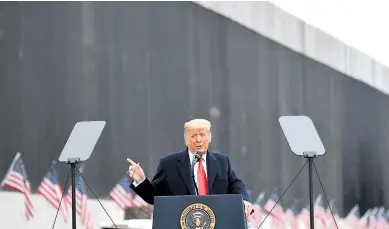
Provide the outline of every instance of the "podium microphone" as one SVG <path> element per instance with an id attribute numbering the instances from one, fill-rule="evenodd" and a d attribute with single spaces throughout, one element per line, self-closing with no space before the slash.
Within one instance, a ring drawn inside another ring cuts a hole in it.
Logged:
<path id="1" fill-rule="evenodd" d="M 191 166 L 191 171 L 193 184 L 195 188 L 196 194 L 197 195 L 199 194 L 197 185 L 195 180 L 194 171 L 194 167 L 197 162 L 199 162 L 200 158 L 201 158 L 201 154 L 197 152 L 195 152 L 194 155 L 193 160 Z"/>

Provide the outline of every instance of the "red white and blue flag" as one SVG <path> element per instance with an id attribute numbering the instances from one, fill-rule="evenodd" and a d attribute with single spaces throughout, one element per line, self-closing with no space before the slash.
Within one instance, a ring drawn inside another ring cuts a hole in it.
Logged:
<path id="1" fill-rule="evenodd" d="M 126 208 L 134 206 L 133 201 L 133 195 L 131 188 L 130 189 L 131 182 L 128 176 L 126 174 L 119 182 L 111 191 L 109 195 L 109 198 L 113 200 L 121 209 L 126 209 Z"/>
<path id="2" fill-rule="evenodd" d="M 33 204 L 31 198 L 31 189 L 26 170 L 25 166 L 20 153 L 18 152 L 15 157 L 8 171 L 1 184 L 1 186 L 7 187 L 11 189 L 19 192 L 23 194 L 25 199 L 24 201 L 25 205 L 25 216 L 27 220 L 33 219 L 34 214 L 34 209 Z"/>
<path id="3" fill-rule="evenodd" d="M 278 203 L 277 202 L 279 199 L 279 195 L 278 197 L 277 191 L 274 191 L 271 196 L 267 201 L 264 207 L 265 212 L 269 213 L 271 210 L 272 221 L 272 225 L 274 229 L 278 229 L 283 228 L 284 222 L 284 212 L 282 206 Z"/>
<path id="4" fill-rule="evenodd" d="M 67 204 L 65 198 L 61 203 L 61 205 L 59 206 L 61 199 L 63 195 L 63 190 L 59 182 L 59 181 L 55 168 L 55 163 L 53 162 L 49 170 L 43 179 L 40 185 L 37 190 L 40 195 L 44 198 L 56 209 L 60 208 L 60 212 L 62 215 L 65 221 L 66 222 L 68 218 L 68 209 Z"/>

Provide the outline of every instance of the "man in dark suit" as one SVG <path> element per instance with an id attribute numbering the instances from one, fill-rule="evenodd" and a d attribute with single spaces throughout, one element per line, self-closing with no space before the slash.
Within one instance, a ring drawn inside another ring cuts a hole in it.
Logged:
<path id="1" fill-rule="evenodd" d="M 129 170 L 129 176 L 134 180 L 130 187 L 144 200 L 150 204 L 154 204 L 154 196 L 185 195 L 196 195 L 196 191 L 201 195 L 224 194 L 241 194 L 244 202 L 246 217 L 252 212 L 252 207 L 249 196 L 243 181 L 239 179 L 231 165 L 229 157 L 223 154 L 211 152 L 208 148 L 212 138 L 211 131 L 211 124 L 208 120 L 202 119 L 194 119 L 184 124 L 184 137 L 187 148 L 182 152 L 170 154 L 161 158 L 156 173 L 151 182 L 145 175 L 143 170 L 138 163 L 136 163 L 130 159 L 126 159 L 130 163 Z M 191 165 L 194 159 L 194 153 L 199 153 L 201 156 L 200 160 L 195 164 L 194 169 L 195 182 L 197 186 L 197 190 L 195 188 L 191 174 Z"/>

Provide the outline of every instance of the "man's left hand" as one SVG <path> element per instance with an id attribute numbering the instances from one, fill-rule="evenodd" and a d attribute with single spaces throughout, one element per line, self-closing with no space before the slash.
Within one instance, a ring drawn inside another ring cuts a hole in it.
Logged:
<path id="1" fill-rule="evenodd" d="M 253 209 L 252 204 L 250 202 L 243 200 L 244 204 L 246 218 L 250 215 Z"/>

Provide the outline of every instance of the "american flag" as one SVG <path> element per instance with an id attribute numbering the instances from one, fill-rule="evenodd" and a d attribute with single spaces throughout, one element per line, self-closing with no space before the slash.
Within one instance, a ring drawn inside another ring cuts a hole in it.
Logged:
<path id="1" fill-rule="evenodd" d="M 323 205 L 322 195 L 320 194 L 319 194 L 316 199 L 314 203 L 314 215 L 315 225 L 320 223 L 322 228 L 327 228 L 328 214 L 327 216 L 326 211 Z"/>
<path id="2" fill-rule="evenodd" d="M 357 223 L 355 227 L 357 229 L 365 229 L 369 228 L 368 224 L 368 220 L 371 214 L 372 210 L 373 209 L 368 209 L 370 210 L 367 210 L 365 214 L 361 217 L 360 218 Z"/>
<path id="3" fill-rule="evenodd" d="M 296 216 L 298 212 L 297 211 L 297 201 L 293 201 L 293 202 L 290 207 L 286 210 L 285 215 L 286 220 L 289 225 L 291 229 L 298 229 L 299 227 L 299 223 Z"/>
<path id="4" fill-rule="evenodd" d="M 143 212 L 146 213 L 147 216 L 151 216 L 153 212 L 152 207 L 153 206 L 149 204 L 145 201 L 138 195 L 136 194 L 134 190 L 130 189 L 131 196 L 133 197 L 132 202 L 132 206 L 139 207 L 144 207 L 145 211 Z"/>
<path id="5" fill-rule="evenodd" d="M 368 218 L 369 222 L 368 220 L 368 228 L 371 229 L 377 229 L 379 228 L 379 224 L 378 220 L 376 216 L 378 211 L 378 208 L 376 207 L 371 210 L 369 215 Z"/>
<path id="6" fill-rule="evenodd" d="M 360 217 L 359 206 L 357 205 L 355 205 L 350 211 L 345 218 L 346 223 L 350 226 L 355 228 L 358 223 L 359 223 Z"/>
<path id="7" fill-rule="evenodd" d="M 283 209 L 279 203 L 276 202 L 280 199 L 279 198 L 277 192 L 278 191 L 274 191 L 271 196 L 267 201 L 264 207 L 264 210 L 269 213 L 270 211 L 272 216 L 272 224 L 275 229 L 282 228 L 284 223 L 284 214 Z M 273 207 L 275 208 L 271 211 L 271 210 Z"/>
<path id="8" fill-rule="evenodd" d="M 265 192 L 261 192 L 252 206 L 253 206 L 254 212 L 253 214 L 249 216 L 247 220 L 251 223 L 253 227 L 258 227 L 261 225 L 263 216 L 263 202 L 265 194 Z"/>
<path id="9" fill-rule="evenodd" d="M 76 188 L 75 186 L 76 200 L 76 211 L 79 216 L 80 216 L 82 224 L 84 225 L 85 229 L 92 229 L 92 223 L 90 214 L 87 203 L 88 199 L 86 190 L 83 179 L 82 179 L 81 175 L 77 172 L 76 173 L 75 178 Z M 68 192 L 67 199 L 66 197 L 69 206 L 71 206 L 72 200 L 71 186 L 70 185 Z"/>
<path id="10" fill-rule="evenodd" d="M 265 193 L 263 190 L 258 196 L 254 204 L 254 205 L 259 207 L 261 210 L 262 212 L 263 210 L 265 197 Z"/>
<path id="11" fill-rule="evenodd" d="M 330 204 L 327 210 L 328 219 L 327 224 L 327 228 L 330 229 L 335 229 L 339 227 L 340 218 L 339 215 L 338 211 L 335 205 L 333 199 L 332 201 L 331 199 Z M 333 219 L 332 217 L 333 214 Z M 331 213 L 332 211 L 332 215 Z M 335 222 L 334 221 L 335 218 Z M 336 222 L 336 224 L 334 223 Z"/>
<path id="12" fill-rule="evenodd" d="M 310 206 L 309 204 L 303 208 L 297 216 L 298 219 L 301 220 L 306 228 L 310 228 Z"/>
<path id="13" fill-rule="evenodd" d="M 384 216 L 388 221 L 389 219 L 389 211 L 388 209 L 384 215 Z"/>
<path id="14" fill-rule="evenodd" d="M 128 207 L 134 206 L 133 201 L 133 195 L 131 188 L 130 189 L 131 182 L 128 176 L 126 174 L 119 182 L 111 191 L 109 195 L 109 198 L 113 200 L 121 209 L 124 209 Z"/>
<path id="15" fill-rule="evenodd" d="M 372 210 L 372 209 L 367 210 L 365 214 L 361 217 L 360 214 L 358 205 L 356 205 L 350 212 L 347 216 L 346 219 L 347 224 L 352 227 L 358 229 L 365 229 L 369 228 L 368 224 L 368 220 L 371 214 Z"/>
<path id="16" fill-rule="evenodd" d="M 29 183 L 26 171 L 25 166 L 20 153 L 18 152 L 15 157 L 5 177 L 0 186 L 4 186 L 22 193 L 24 194 L 25 199 L 24 204 L 25 202 L 25 211 L 26 209 L 25 216 L 28 221 L 29 220 L 33 218 L 34 214 L 34 209 L 33 204 L 31 198 L 31 190 L 30 183 Z"/>
<path id="17" fill-rule="evenodd" d="M 377 220 L 376 224 L 376 228 L 389 228 L 389 225 L 387 220 L 385 216 L 385 209 L 382 207 L 380 207 L 376 215 L 376 220 Z"/>
<path id="18" fill-rule="evenodd" d="M 39 194 L 43 197 L 56 209 L 58 209 L 63 193 L 61 185 L 60 185 L 56 171 L 54 167 L 54 162 L 53 162 L 48 172 L 43 179 L 39 187 L 38 188 L 38 194 Z M 68 210 L 66 201 L 63 201 L 60 206 L 60 211 L 66 223 L 68 216 Z"/>
<path id="19" fill-rule="evenodd" d="M 138 207 L 142 206 L 146 206 L 150 205 L 146 202 L 138 195 L 131 189 L 130 190 L 131 194 L 133 197 L 133 206 L 138 206 Z"/>

